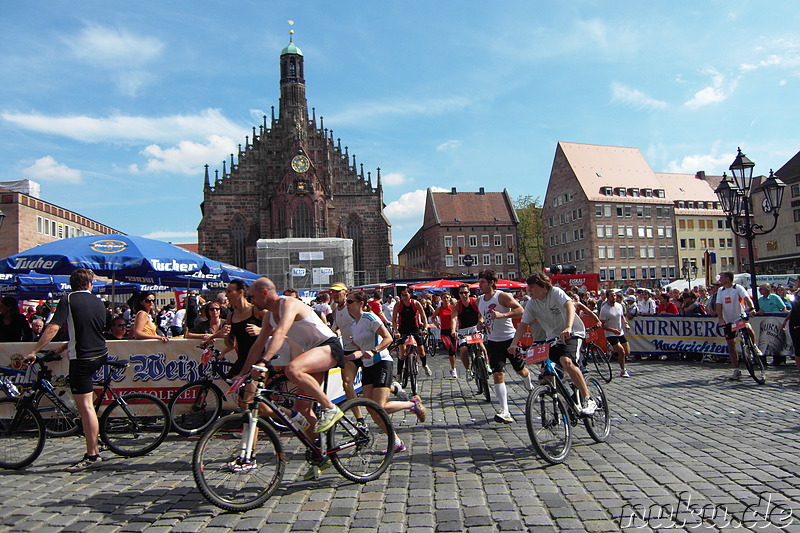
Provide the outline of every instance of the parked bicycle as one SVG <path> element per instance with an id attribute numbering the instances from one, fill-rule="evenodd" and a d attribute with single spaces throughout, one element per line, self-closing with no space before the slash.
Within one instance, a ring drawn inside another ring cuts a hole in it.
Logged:
<path id="1" fill-rule="evenodd" d="M 487 402 L 491 402 L 489 379 L 491 372 L 488 362 L 480 346 L 483 341 L 483 336 L 478 332 L 473 334 L 459 334 L 459 345 L 461 340 L 465 340 L 467 344 L 468 354 L 470 361 L 470 369 L 472 372 L 472 378 L 475 382 L 477 389 L 476 395 L 482 394 Z"/>
<path id="2" fill-rule="evenodd" d="M 592 341 L 585 339 L 582 345 L 580 361 L 582 370 L 585 370 L 591 361 L 599 376 L 607 383 L 611 383 L 613 375 L 609 354 Z M 599 325 L 587 329 L 587 334 L 591 331 L 601 328 Z"/>
<path id="3" fill-rule="evenodd" d="M 763 358 L 756 353 L 756 346 L 747 331 L 745 320 L 741 319 L 731 324 L 731 329 L 736 332 L 736 335 L 741 342 L 742 348 L 742 353 L 741 358 L 744 362 L 749 374 L 757 384 L 764 384 L 766 380 L 766 369 Z"/>
<path id="4" fill-rule="evenodd" d="M 562 463 L 568 455 L 572 444 L 572 427 L 582 421 L 591 437 L 597 442 L 604 442 L 610 434 L 611 422 L 608 403 L 602 387 L 597 379 L 589 377 L 585 380 L 591 396 L 598 406 L 593 415 L 580 414 L 581 400 L 579 392 L 560 366 L 553 362 L 549 357 L 550 344 L 555 345 L 557 341 L 549 341 L 544 343 L 535 343 L 528 352 L 527 364 L 542 362 L 543 374 L 539 380 L 544 383 L 531 391 L 526 402 L 526 424 L 529 435 L 536 450 L 544 459 L 553 464 Z"/>
<path id="5" fill-rule="evenodd" d="M 29 367 L 29 374 L 34 380 L 18 398 L 0 398 L 0 468 L 18 469 L 31 464 L 41 453 L 46 435 L 73 435 L 82 431 L 80 418 L 71 396 L 64 397 L 57 395 L 51 382 L 52 372 L 46 364 L 61 359 L 61 355 L 53 352 L 41 352 Z M 109 369 L 123 370 L 130 361 L 110 360 L 106 363 L 107 370 L 99 384 L 103 391 L 95 397 L 95 406 L 98 410 L 106 396 L 110 402 L 99 418 L 99 434 L 102 441 L 111 451 L 119 455 L 132 457 L 147 454 L 159 446 L 165 439 L 170 427 L 167 407 L 157 397 L 141 392 L 118 394 L 111 385 L 112 373 Z"/>
<path id="6" fill-rule="evenodd" d="M 388 414 L 375 402 L 364 397 L 345 401 L 340 407 L 344 414 L 330 429 L 320 436 L 319 444 L 310 438 L 281 407 L 286 402 L 301 400 L 313 402 L 313 398 L 292 392 L 267 388 L 260 386 L 247 412 L 229 415 L 218 420 L 205 431 L 195 447 L 192 464 L 195 481 L 202 494 L 214 505 L 230 511 L 246 511 L 262 505 L 276 490 L 284 474 L 286 463 L 282 442 L 269 424 L 259 417 L 259 405 L 270 407 L 274 414 L 306 447 L 306 460 L 315 465 L 322 465 L 328 458 L 342 476 L 353 482 L 364 483 L 378 478 L 388 468 L 394 454 L 394 432 Z M 358 423 L 352 413 L 353 407 L 360 407 L 366 415 L 363 423 Z M 265 371 L 266 367 L 253 367 Z"/>

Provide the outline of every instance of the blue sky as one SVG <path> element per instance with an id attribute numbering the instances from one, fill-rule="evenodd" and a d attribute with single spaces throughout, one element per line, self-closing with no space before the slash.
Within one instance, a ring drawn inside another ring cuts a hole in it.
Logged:
<path id="1" fill-rule="evenodd" d="M 396 254 L 420 226 L 426 187 L 498 190 L 544 198 L 557 141 L 638 147 L 656 172 L 723 173 L 740 147 L 756 164 L 757 174 L 779 167 L 800 150 L 797 103 L 800 68 L 800 13 L 791 2 L 723 1 L 539 1 L 337 2 L 205 1 L 53 1 L 0 3 L 0 180 L 33 179 L 42 185 L 41 197 L 125 232 L 177 242 L 195 242 L 205 163 L 218 169 L 278 102 L 278 59 L 293 19 L 294 40 L 304 53 L 308 102 L 369 172 L 380 166 Z"/>

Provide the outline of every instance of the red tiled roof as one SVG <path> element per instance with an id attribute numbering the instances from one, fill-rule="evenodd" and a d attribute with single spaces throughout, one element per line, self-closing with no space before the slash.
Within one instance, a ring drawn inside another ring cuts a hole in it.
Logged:
<path id="1" fill-rule="evenodd" d="M 443 225 L 508 225 L 517 223 L 517 219 L 506 190 L 503 192 L 486 192 L 482 194 L 478 192 L 437 192 L 431 193 L 433 213 L 436 219 L 431 222 Z"/>

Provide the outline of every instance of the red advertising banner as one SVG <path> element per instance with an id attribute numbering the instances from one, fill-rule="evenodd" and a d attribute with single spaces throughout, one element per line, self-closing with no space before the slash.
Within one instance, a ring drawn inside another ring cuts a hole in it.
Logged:
<path id="1" fill-rule="evenodd" d="M 599 282 L 599 274 L 593 273 L 588 274 L 572 275 L 556 275 L 550 276 L 551 281 L 556 284 L 565 291 L 577 289 L 582 293 L 587 291 L 597 291 Z"/>

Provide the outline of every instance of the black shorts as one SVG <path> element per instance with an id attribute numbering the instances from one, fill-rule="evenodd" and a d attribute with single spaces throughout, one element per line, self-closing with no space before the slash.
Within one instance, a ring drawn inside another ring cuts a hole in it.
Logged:
<path id="1" fill-rule="evenodd" d="M 418 346 L 424 346 L 424 341 L 422 338 L 420 329 L 416 329 L 411 331 L 400 331 L 399 333 L 401 338 L 409 335 L 413 336 Z"/>
<path id="2" fill-rule="evenodd" d="M 584 339 L 582 338 L 573 336 L 569 338 L 565 344 L 559 344 L 555 346 L 551 346 L 550 351 L 549 359 L 557 364 L 561 365 L 560 360 L 561 357 L 567 357 L 577 364 L 579 359 L 580 349 Z"/>
<path id="3" fill-rule="evenodd" d="M 610 336 L 606 337 L 606 339 L 609 343 L 612 346 L 616 346 L 618 344 L 628 344 L 628 342 L 625 336 L 624 335 L 621 335 L 617 336 Z"/>
<path id="4" fill-rule="evenodd" d="M 317 347 L 326 346 L 330 346 L 332 356 L 336 362 L 336 367 L 343 368 L 345 364 L 345 359 L 344 350 L 341 342 L 339 337 L 331 337 L 317 346 Z"/>
<path id="5" fill-rule="evenodd" d="M 522 357 L 507 353 L 513 339 L 509 339 L 505 341 L 498 341 L 484 340 L 484 344 L 488 353 L 491 371 L 494 373 L 504 372 L 505 368 L 506 360 L 510 362 L 515 371 L 520 372 L 525 366 L 524 354 Z"/>
<path id="6" fill-rule="evenodd" d="M 362 360 L 361 358 L 351 359 L 350 359 L 345 356 L 351 355 L 356 352 L 354 351 L 356 350 L 345 350 L 344 353 L 346 361 L 346 362 L 353 363 L 357 368 L 361 368 L 363 365 Z"/>
<path id="7" fill-rule="evenodd" d="M 366 385 L 370 385 L 374 388 L 390 388 L 392 383 L 393 361 L 382 360 L 381 361 L 370 366 L 362 368 L 362 386 Z"/>
<path id="8" fill-rule="evenodd" d="M 71 359 L 69 362 L 69 383 L 72 394 L 85 394 L 93 392 L 94 386 L 94 382 L 93 377 L 96 371 L 100 369 L 106 362 L 108 356 L 102 356 L 97 358 L 87 359 Z"/>

